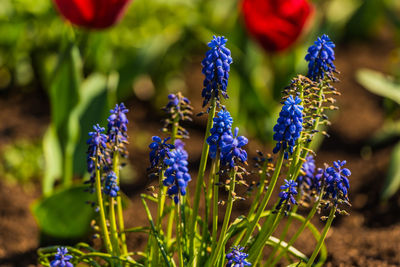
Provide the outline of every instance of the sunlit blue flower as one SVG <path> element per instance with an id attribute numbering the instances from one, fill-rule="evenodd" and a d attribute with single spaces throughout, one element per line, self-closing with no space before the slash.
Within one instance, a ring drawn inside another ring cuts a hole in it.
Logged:
<path id="1" fill-rule="evenodd" d="M 247 154 L 246 150 L 241 147 L 245 146 L 248 142 L 248 139 L 243 136 L 238 136 L 239 127 L 235 127 L 234 135 L 226 133 L 221 137 L 222 144 L 221 145 L 221 166 L 228 165 L 232 168 L 236 165 L 236 160 L 243 163 L 247 161 Z"/>
<path id="2" fill-rule="evenodd" d="M 251 266 L 251 263 L 246 260 L 246 259 L 248 256 L 248 254 L 244 252 L 241 252 L 245 249 L 244 248 L 239 246 L 235 246 L 231 248 L 231 252 L 226 255 L 226 259 L 228 260 L 226 267 L 238 267 Z"/>
<path id="3" fill-rule="evenodd" d="M 102 133 L 105 129 L 98 124 L 93 126 L 94 131 L 89 133 L 90 138 L 87 141 L 88 146 L 87 157 L 87 161 L 88 173 L 92 173 L 95 168 L 95 163 L 96 157 L 97 157 L 99 164 L 98 168 L 100 168 L 101 163 L 104 161 L 104 150 L 106 149 L 107 135 L 106 135 Z"/>
<path id="4" fill-rule="evenodd" d="M 278 142 L 273 150 L 274 153 L 278 153 L 281 149 L 285 151 L 285 158 L 288 159 L 288 153 L 292 154 L 296 141 L 300 136 L 302 130 L 303 116 L 302 112 L 303 108 L 300 104 L 302 100 L 297 96 L 295 100 L 291 95 L 285 101 L 276 124 L 273 129 L 275 133 L 273 136 L 273 139 Z"/>
<path id="5" fill-rule="evenodd" d="M 126 114 L 129 110 L 125 106 L 123 102 L 119 105 L 117 104 L 114 109 L 110 110 L 110 115 L 107 120 L 108 120 L 108 125 L 107 134 L 109 137 L 109 142 L 114 146 L 118 145 L 119 150 L 126 145 L 127 141 L 127 128 L 128 120 Z M 124 149 L 122 152 L 126 152 Z M 125 153 L 122 154 L 125 155 Z"/>
<path id="6" fill-rule="evenodd" d="M 167 193 L 169 196 L 174 198 L 175 203 L 179 203 L 179 195 L 186 196 L 186 188 L 188 183 L 191 179 L 188 168 L 188 155 L 184 148 L 184 142 L 180 141 L 176 143 L 176 148 L 168 153 L 168 157 L 164 159 L 164 162 L 168 167 L 165 172 L 165 177 L 166 177 L 163 181 L 164 185 L 169 187 Z"/>
<path id="7" fill-rule="evenodd" d="M 107 195 L 111 196 L 112 197 L 116 197 L 118 194 L 118 192 L 120 189 L 117 183 L 117 178 L 116 174 L 112 171 L 107 175 L 105 182 L 103 192 Z"/>
<path id="8" fill-rule="evenodd" d="M 67 248 L 63 247 L 61 247 L 57 249 L 57 254 L 55 255 L 55 259 L 50 263 L 50 267 L 73 267 L 73 264 L 69 262 L 73 257 L 71 255 L 67 255 L 68 251 Z"/>
<path id="9" fill-rule="evenodd" d="M 202 97 L 204 97 L 203 108 L 210 101 L 211 97 L 215 97 L 218 102 L 220 93 L 224 98 L 229 98 L 226 92 L 227 88 L 230 68 L 232 61 L 231 53 L 229 49 L 224 46 L 227 40 L 223 37 L 217 36 L 219 37 L 213 36 L 213 38 L 208 45 L 211 49 L 206 52 L 206 56 L 202 62 L 203 67 L 202 72 L 205 76 L 203 86 Z"/>
<path id="10" fill-rule="evenodd" d="M 314 157 L 312 155 L 308 155 L 306 158 L 306 160 L 303 164 L 301 169 L 304 173 L 304 175 L 299 176 L 297 179 L 298 184 L 301 185 L 304 183 L 310 187 L 312 186 L 315 172 L 315 168 L 316 169 Z"/>
<path id="11" fill-rule="evenodd" d="M 346 168 L 342 168 L 346 163 L 346 161 L 342 161 L 338 160 L 338 161 L 333 162 L 333 167 L 328 167 L 325 171 L 324 176 L 325 182 L 327 186 L 326 189 L 326 193 L 325 197 L 329 196 L 336 200 L 340 199 L 348 201 L 348 190 L 350 186 L 348 176 L 352 175 L 351 174 L 350 170 Z"/>
<path id="12" fill-rule="evenodd" d="M 210 130 L 210 135 L 206 140 L 210 147 L 209 152 L 210 157 L 214 159 L 216 156 L 217 151 L 221 146 L 221 137 L 226 134 L 232 135 L 231 134 L 231 129 L 233 121 L 233 120 L 229 112 L 225 110 L 221 110 L 213 120 L 213 126 Z"/>
<path id="13" fill-rule="evenodd" d="M 191 107 L 189 99 L 185 97 L 179 92 L 177 93 L 168 95 L 168 104 L 162 109 L 167 113 L 168 117 L 164 120 L 164 124 L 163 131 L 171 134 L 173 128 L 177 126 L 176 136 L 174 137 L 185 138 L 189 138 L 189 132 L 178 122 L 187 121 L 192 121 L 192 112 L 193 108 Z"/>
<path id="14" fill-rule="evenodd" d="M 335 59 L 334 49 L 335 45 L 328 36 L 324 34 L 315 41 L 313 45 L 308 48 L 308 53 L 305 58 L 308 62 L 308 77 L 315 81 L 319 79 L 323 79 L 326 75 L 330 76 L 331 73 L 336 69 L 333 63 Z"/>
<path id="15" fill-rule="evenodd" d="M 153 136 L 152 139 L 153 142 L 148 146 L 151 150 L 149 156 L 151 165 L 151 169 L 158 166 L 159 164 L 163 162 L 169 151 L 170 150 L 174 148 L 174 145 L 170 144 L 167 144 L 168 140 L 170 140 L 170 137 L 166 138 L 163 141 L 160 137 L 156 136 Z"/>
<path id="16" fill-rule="evenodd" d="M 275 210 L 279 210 L 283 204 L 287 205 L 285 211 L 289 211 L 291 206 L 291 204 L 296 205 L 297 205 L 297 202 L 294 197 L 298 194 L 296 188 L 298 184 L 293 180 L 286 180 L 285 178 L 285 184 L 280 187 L 281 190 L 284 190 L 279 193 L 280 200 Z"/>

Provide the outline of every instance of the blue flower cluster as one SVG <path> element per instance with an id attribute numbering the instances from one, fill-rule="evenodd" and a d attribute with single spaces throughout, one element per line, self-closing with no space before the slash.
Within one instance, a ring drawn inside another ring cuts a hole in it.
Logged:
<path id="1" fill-rule="evenodd" d="M 203 85 L 202 98 L 204 96 L 203 107 L 207 105 L 207 104 L 213 96 L 219 101 L 219 93 L 225 98 L 229 98 L 226 92 L 227 88 L 230 68 L 232 61 L 231 53 L 229 49 L 224 46 L 227 41 L 224 37 L 219 37 L 213 36 L 213 39 L 207 45 L 211 48 L 206 52 L 206 56 L 202 62 L 202 73 L 206 76 Z"/>
<path id="2" fill-rule="evenodd" d="M 117 178 L 116 174 L 112 171 L 110 171 L 106 178 L 104 187 L 103 192 L 107 195 L 112 196 L 110 197 L 115 197 L 117 196 L 120 189 L 117 183 Z"/>
<path id="3" fill-rule="evenodd" d="M 164 121 L 164 125 L 162 131 L 167 133 L 171 128 L 170 132 L 171 134 L 173 128 L 177 126 L 176 136 L 180 138 L 189 138 L 189 132 L 183 127 L 178 123 L 181 121 L 192 121 L 192 111 L 193 109 L 188 98 L 184 97 L 180 92 L 168 95 L 168 102 L 166 106 L 162 109 L 167 113 L 168 117 Z"/>
<path id="4" fill-rule="evenodd" d="M 166 138 L 163 141 L 160 137 L 156 136 L 153 136 L 152 139 L 153 142 L 148 146 L 151 150 L 149 155 L 150 161 L 151 164 L 150 169 L 152 169 L 159 166 L 159 164 L 163 162 L 167 155 L 167 154 L 170 150 L 175 148 L 175 146 L 171 144 L 167 144 L 167 143 L 170 139 L 170 137 Z"/>
<path id="5" fill-rule="evenodd" d="M 127 128 L 128 120 L 126 114 L 129 110 L 125 107 L 124 103 L 119 104 L 121 105 L 116 104 L 115 108 L 110 111 L 110 115 L 107 120 L 108 120 L 108 127 L 107 134 L 109 137 L 109 142 L 112 143 L 112 146 L 117 146 L 117 149 L 121 152 L 125 152 L 125 149 L 121 150 L 127 142 Z M 127 153 L 123 153 L 124 157 Z"/>
<path id="6" fill-rule="evenodd" d="M 188 155 L 184 148 L 184 142 L 180 141 L 176 143 L 176 148 L 168 153 L 168 158 L 164 158 L 164 162 L 168 167 L 165 172 L 166 177 L 163 181 L 164 185 L 169 187 L 167 193 L 169 196 L 174 198 L 175 203 L 179 203 L 179 195 L 186 195 L 186 188 L 188 183 L 191 179 L 187 166 L 188 166 Z"/>
<path id="7" fill-rule="evenodd" d="M 241 252 L 245 249 L 244 248 L 239 246 L 235 246 L 231 248 L 231 252 L 226 255 L 226 259 L 228 260 L 226 267 L 238 267 L 251 266 L 251 263 L 246 260 L 246 259 L 248 256 L 248 254 L 244 252 Z"/>
<path id="8" fill-rule="evenodd" d="M 169 101 L 165 107 L 165 109 L 170 110 L 168 109 L 174 108 L 178 110 L 180 110 L 180 105 L 189 105 L 190 103 L 189 99 L 185 97 L 178 93 L 179 94 L 169 94 L 168 97 L 168 101 Z"/>
<path id="9" fill-rule="evenodd" d="M 235 161 L 236 159 L 243 163 L 247 161 L 247 152 L 242 147 L 248 143 L 248 139 L 243 136 L 238 136 L 239 127 L 236 127 L 234 131 L 234 135 L 230 134 L 226 134 L 221 137 L 221 166 L 228 165 L 232 168 L 235 166 Z"/>
<path id="10" fill-rule="evenodd" d="M 326 189 L 326 193 L 325 197 L 328 196 L 332 197 L 336 203 L 339 199 L 343 200 L 348 201 L 348 195 L 347 197 L 348 190 L 350 186 L 348 176 L 352 175 L 349 169 L 343 167 L 346 163 L 346 161 L 342 161 L 338 160 L 338 161 L 333 162 L 333 167 L 328 167 L 325 171 L 324 175 L 325 177 Z"/>
<path id="11" fill-rule="evenodd" d="M 89 133 L 90 138 L 87 141 L 88 146 L 87 157 L 87 162 L 88 172 L 91 173 L 94 171 L 96 158 L 97 157 L 99 163 L 105 162 L 104 161 L 104 155 L 106 147 L 107 139 L 108 139 L 107 135 L 106 135 L 101 132 L 105 132 L 105 128 L 101 127 L 100 128 L 99 124 L 93 126 L 94 131 Z M 96 167 L 100 169 L 100 165 Z"/>
<path id="12" fill-rule="evenodd" d="M 67 248 L 63 247 L 61 247 L 57 249 L 57 254 L 55 255 L 55 259 L 50 263 L 50 267 L 73 267 L 73 264 L 69 262 L 73 257 L 71 255 L 67 255 L 68 251 Z"/>
<path id="13" fill-rule="evenodd" d="M 286 180 L 285 178 L 285 184 L 280 187 L 281 190 L 285 190 L 279 193 L 280 200 L 275 210 L 279 210 L 285 202 L 286 207 L 285 211 L 289 211 L 291 207 L 291 204 L 296 205 L 297 205 L 297 201 L 295 200 L 294 196 L 298 194 L 296 188 L 298 184 L 293 180 Z"/>
<path id="14" fill-rule="evenodd" d="M 316 82 L 319 79 L 323 79 L 327 74 L 329 77 L 336 68 L 333 62 L 335 60 L 335 56 L 334 51 L 335 45 L 328 36 L 324 34 L 315 41 L 313 45 L 308 48 L 308 53 L 305 58 L 306 61 L 308 61 L 308 77 Z"/>
<path id="15" fill-rule="evenodd" d="M 306 161 L 303 163 L 302 168 L 301 168 L 304 173 L 304 175 L 298 177 L 297 180 L 297 181 L 299 185 L 306 184 L 310 187 L 312 186 L 314 178 L 315 169 L 316 169 L 314 157 L 312 155 L 308 155 L 306 158 Z"/>
<path id="16" fill-rule="evenodd" d="M 276 124 L 273 129 L 275 133 L 273 136 L 273 139 L 278 142 L 273 150 L 274 154 L 278 152 L 282 149 L 285 150 L 285 159 L 288 159 L 288 152 L 293 153 L 293 149 L 296 141 L 300 136 L 302 130 L 303 116 L 303 108 L 300 104 L 302 100 L 296 96 L 295 100 L 290 95 L 285 101 Z"/>
<path id="17" fill-rule="evenodd" d="M 222 136 L 227 135 L 231 135 L 231 129 L 233 121 L 233 120 L 229 112 L 225 110 L 221 110 L 213 120 L 213 126 L 210 130 L 210 135 L 206 140 L 210 147 L 209 154 L 213 160 L 216 156 L 219 147 L 220 148 L 221 148 L 221 144 Z"/>

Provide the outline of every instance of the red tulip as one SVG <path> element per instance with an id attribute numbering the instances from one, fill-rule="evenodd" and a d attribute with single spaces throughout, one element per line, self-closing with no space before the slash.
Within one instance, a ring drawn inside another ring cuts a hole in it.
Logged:
<path id="1" fill-rule="evenodd" d="M 269 51 L 281 51 L 286 49 L 294 43 L 301 33 L 307 21 L 311 16 L 314 7 L 306 0 L 243 0 L 241 7 L 247 30 L 263 47 L 265 49 Z"/>
<path id="2" fill-rule="evenodd" d="M 66 19 L 72 23 L 79 26 L 92 29 L 102 29 L 107 28 L 115 24 L 121 19 L 124 12 L 130 0 L 54 0 L 58 10 L 62 15 Z"/>

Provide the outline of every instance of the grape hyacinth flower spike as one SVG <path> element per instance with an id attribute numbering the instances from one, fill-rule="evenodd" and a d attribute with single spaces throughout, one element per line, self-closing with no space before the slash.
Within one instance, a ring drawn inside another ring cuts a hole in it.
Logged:
<path id="1" fill-rule="evenodd" d="M 300 104 L 302 100 L 301 100 L 297 95 L 295 99 L 290 95 L 285 101 L 276 124 L 273 129 L 275 133 L 273 136 L 273 139 L 278 142 L 273 150 L 273 153 L 278 153 L 282 148 L 285 152 L 285 159 L 288 159 L 289 153 L 292 154 L 296 141 L 300 136 L 302 130 L 303 116 L 303 108 Z"/>
<path id="2" fill-rule="evenodd" d="M 108 138 L 107 135 L 106 135 L 101 132 L 105 132 L 105 128 L 101 127 L 100 128 L 99 124 L 93 126 L 94 131 L 89 133 L 90 138 L 87 140 L 87 144 L 89 145 L 87 153 L 87 157 L 88 173 L 92 173 L 95 168 L 95 163 L 97 157 L 99 165 L 96 167 L 100 169 L 100 163 L 104 161 L 104 154 L 106 147 L 106 143 Z"/>
<path id="3" fill-rule="evenodd" d="M 113 151 L 119 151 L 122 156 L 126 157 L 127 153 L 126 144 L 128 143 L 127 138 L 128 138 L 127 133 L 127 128 L 128 120 L 126 114 L 129 110 L 125 106 L 123 102 L 119 105 L 117 104 L 114 109 L 110 110 L 110 115 L 107 120 L 108 120 L 108 125 L 107 134 L 112 147 L 114 147 Z"/>
<path id="4" fill-rule="evenodd" d="M 230 67 L 232 60 L 231 53 L 229 49 L 225 47 L 227 40 L 222 36 L 213 36 L 213 39 L 207 45 L 211 48 L 206 52 L 206 56 L 202 62 L 203 67 L 202 72 L 205 76 L 203 84 L 202 98 L 204 98 L 203 105 L 204 108 L 213 96 L 218 102 L 221 94 L 224 98 L 228 98 L 227 91 L 228 82 Z"/>
<path id="5" fill-rule="evenodd" d="M 251 263 L 245 260 L 248 256 L 249 255 L 244 252 L 241 252 L 245 249 L 244 248 L 239 246 L 235 246 L 231 248 L 231 252 L 226 255 L 226 259 L 228 260 L 226 267 L 238 267 L 251 266 Z"/>
<path id="6" fill-rule="evenodd" d="M 168 95 L 168 102 L 166 106 L 162 109 L 168 114 L 168 118 L 164 120 L 164 125 L 162 131 L 167 133 L 171 128 L 170 135 L 172 135 L 172 128 L 177 127 L 176 133 L 173 133 L 180 138 L 189 138 L 189 133 L 183 126 L 179 125 L 179 121 L 192 121 L 192 111 L 193 109 L 188 98 L 184 97 L 180 92 Z"/>
<path id="7" fill-rule="evenodd" d="M 184 148 L 184 144 L 181 140 L 177 140 L 176 144 L 175 149 L 167 153 L 169 157 L 164 159 L 164 162 L 168 167 L 165 172 L 166 177 L 163 181 L 164 186 L 168 186 L 167 194 L 171 197 L 173 197 L 175 204 L 179 203 L 179 195 L 186 196 L 186 188 L 188 183 L 191 179 L 188 168 L 188 155 Z"/>
<path id="8" fill-rule="evenodd" d="M 328 167 L 325 171 L 324 175 L 326 186 L 326 192 L 325 197 L 330 196 L 334 201 L 335 206 L 340 201 L 348 202 L 348 190 L 350 186 L 348 176 L 352 175 L 351 174 L 350 170 L 346 168 L 343 168 L 347 161 L 342 161 L 338 160 L 333 162 L 333 167 Z"/>
<path id="9" fill-rule="evenodd" d="M 316 169 L 314 157 L 312 155 L 308 155 L 306 158 L 306 160 L 303 164 L 301 168 L 302 172 L 304 172 L 304 175 L 299 176 L 297 179 L 299 186 L 303 186 L 306 185 L 309 187 L 311 187 L 313 183 L 313 181 L 315 170 Z"/>
<path id="10" fill-rule="evenodd" d="M 330 75 L 337 69 L 333 63 L 334 59 L 335 61 L 335 56 L 334 51 L 335 45 L 328 36 L 324 34 L 315 41 L 313 45 L 308 48 L 308 53 L 305 58 L 308 63 L 308 77 L 314 81 L 318 81 L 320 79 L 324 79 L 325 75 L 329 77 L 333 75 Z"/>
<path id="11" fill-rule="evenodd" d="M 222 143 L 222 136 L 227 135 L 225 134 L 231 135 L 231 129 L 233 121 L 233 120 L 229 112 L 225 110 L 221 110 L 213 120 L 213 126 L 210 130 L 210 136 L 206 139 L 207 142 L 210 147 L 209 152 L 210 158 L 215 159 L 218 149 L 219 148 L 221 148 Z"/>
<path id="12" fill-rule="evenodd" d="M 106 195 L 108 195 L 112 197 L 116 197 L 118 194 L 118 192 L 120 189 L 117 183 L 117 177 L 115 173 L 111 171 L 107 176 L 105 182 L 104 188 L 103 191 Z"/>
<path id="13" fill-rule="evenodd" d="M 67 248 L 63 247 L 59 247 L 61 248 L 57 248 L 57 254 L 55 255 L 55 259 L 50 263 L 50 267 L 73 267 L 73 264 L 69 262 L 73 257 L 71 255 L 67 255 L 68 251 Z"/>
<path id="14" fill-rule="evenodd" d="M 221 153 L 221 166 L 228 165 L 231 169 L 236 165 L 237 161 L 244 163 L 247 161 L 247 154 L 246 150 L 241 147 L 245 146 L 248 142 L 248 139 L 243 136 L 238 136 L 239 129 L 237 126 L 234 131 L 234 135 L 230 134 L 224 134 L 221 139 L 222 140 Z"/>
<path id="15" fill-rule="evenodd" d="M 276 210 L 280 210 L 280 209 L 284 203 L 286 205 L 285 210 L 285 212 L 290 211 L 291 205 L 292 204 L 297 206 L 297 202 L 294 197 L 298 194 L 296 188 L 298 184 L 293 180 L 286 180 L 285 178 L 285 184 L 280 187 L 281 190 L 284 190 L 279 193 L 280 200 L 276 208 Z"/>
<path id="16" fill-rule="evenodd" d="M 175 148 L 175 146 L 167 143 L 170 139 L 170 137 L 166 138 L 163 141 L 160 137 L 156 136 L 152 136 L 152 143 L 148 146 L 151 150 L 149 156 L 151 165 L 149 169 L 152 169 L 160 166 L 158 165 L 163 162 L 167 155 L 167 154 L 170 150 Z"/>

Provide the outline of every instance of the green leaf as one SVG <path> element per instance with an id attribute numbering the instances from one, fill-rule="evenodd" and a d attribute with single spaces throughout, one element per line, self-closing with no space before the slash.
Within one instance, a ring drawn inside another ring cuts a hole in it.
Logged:
<path id="1" fill-rule="evenodd" d="M 394 101 L 400 105 L 400 84 L 394 82 L 394 80 L 388 76 L 386 76 L 379 72 L 368 69 L 359 69 L 356 74 L 356 78 L 359 83 L 369 91 L 375 94 L 380 96 L 385 97 Z"/>
<path id="2" fill-rule="evenodd" d="M 400 141 L 393 149 L 389 165 L 388 172 L 383 188 L 382 192 L 381 197 L 386 200 L 392 196 L 397 192 L 400 187 Z"/>
<path id="3" fill-rule="evenodd" d="M 51 192 L 56 178 L 61 176 L 62 168 L 62 155 L 54 125 L 51 124 L 48 128 L 44 136 L 43 141 L 43 149 L 45 164 L 44 173 L 44 177 L 42 182 L 42 186 L 43 194 L 47 194 Z"/>
<path id="4" fill-rule="evenodd" d="M 35 218 L 42 232 L 50 236 L 57 238 L 66 238 L 71 239 L 83 237 L 87 234 L 90 228 L 90 221 L 94 218 L 95 214 L 93 207 L 85 202 L 90 201 L 95 201 L 95 195 L 84 191 L 87 186 L 76 186 L 66 189 L 60 190 L 48 197 L 44 197 L 34 204 L 32 208 Z"/>

